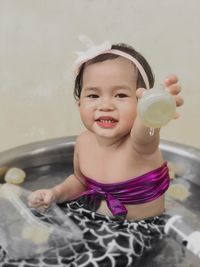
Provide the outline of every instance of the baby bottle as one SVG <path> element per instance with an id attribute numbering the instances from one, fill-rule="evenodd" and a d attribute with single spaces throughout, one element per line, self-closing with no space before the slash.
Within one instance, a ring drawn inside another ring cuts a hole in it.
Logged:
<path id="1" fill-rule="evenodd" d="M 173 117 L 175 113 L 176 107 L 175 99 L 174 98 L 171 94 L 167 92 L 163 85 L 161 85 L 151 89 L 147 89 L 144 94 L 142 98 L 138 100 L 138 102 L 137 111 L 144 125 L 151 128 L 151 129 L 158 128 L 159 128 L 167 124 Z"/>

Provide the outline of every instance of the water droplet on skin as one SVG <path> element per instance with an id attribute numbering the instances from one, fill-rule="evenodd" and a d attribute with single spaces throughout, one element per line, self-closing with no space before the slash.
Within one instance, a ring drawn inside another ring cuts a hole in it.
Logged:
<path id="1" fill-rule="evenodd" d="M 149 131 L 149 135 L 152 136 L 154 135 L 155 129 L 151 127 Z"/>

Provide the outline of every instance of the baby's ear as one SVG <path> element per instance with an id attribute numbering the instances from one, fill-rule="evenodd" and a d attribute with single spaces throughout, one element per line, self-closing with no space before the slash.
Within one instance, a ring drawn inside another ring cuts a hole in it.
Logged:
<path id="1" fill-rule="evenodd" d="M 76 103 L 79 108 L 80 106 L 80 101 L 79 99 Z"/>

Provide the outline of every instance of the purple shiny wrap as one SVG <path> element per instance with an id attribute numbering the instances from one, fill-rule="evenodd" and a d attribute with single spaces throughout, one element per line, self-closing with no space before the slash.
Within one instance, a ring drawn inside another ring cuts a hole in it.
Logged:
<path id="1" fill-rule="evenodd" d="M 95 201 L 101 201 L 101 199 L 105 199 L 109 208 L 114 216 L 127 214 L 127 210 L 124 204 L 141 204 L 155 200 L 159 197 L 168 189 L 170 180 L 169 179 L 169 172 L 166 161 L 162 166 L 143 175 L 121 182 L 104 184 L 106 183 L 100 183 L 90 178 L 85 177 L 86 185 L 87 183 L 88 190 L 82 193 L 81 196 L 88 195 Z"/>

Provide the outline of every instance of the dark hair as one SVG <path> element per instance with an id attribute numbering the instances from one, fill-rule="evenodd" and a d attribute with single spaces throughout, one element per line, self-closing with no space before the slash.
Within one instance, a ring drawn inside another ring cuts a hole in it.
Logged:
<path id="1" fill-rule="evenodd" d="M 83 64 L 80 68 L 79 72 L 75 80 L 74 92 L 74 96 L 76 100 L 79 100 L 81 93 L 82 87 L 82 83 L 85 66 L 99 62 L 102 62 L 106 60 L 113 59 L 114 59 L 120 56 L 118 55 L 107 53 L 103 54 L 101 54 Z M 125 52 L 129 54 L 138 60 L 143 67 L 147 75 L 149 81 L 150 87 L 150 88 L 153 87 L 154 83 L 154 76 L 151 68 L 149 64 L 145 58 L 138 52 L 132 47 L 127 45 L 123 43 L 119 44 L 112 45 L 112 49 L 116 49 Z M 137 88 L 141 87 L 145 88 L 146 87 L 142 77 L 139 71 L 138 70 L 137 84 Z"/>

